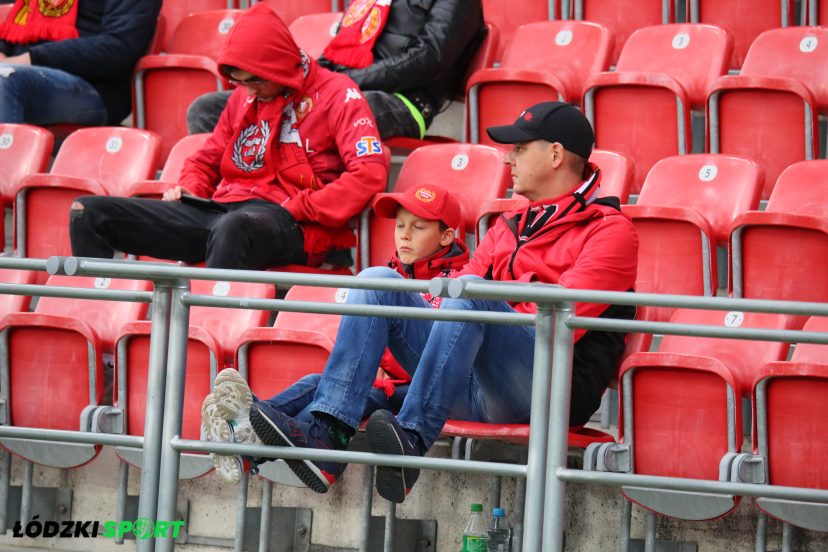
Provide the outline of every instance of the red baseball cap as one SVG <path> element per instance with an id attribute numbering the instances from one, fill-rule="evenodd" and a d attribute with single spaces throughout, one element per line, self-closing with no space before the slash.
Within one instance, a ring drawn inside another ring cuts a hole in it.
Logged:
<path id="1" fill-rule="evenodd" d="M 409 189 L 403 192 L 378 194 L 374 202 L 373 208 L 377 215 L 384 218 L 396 218 L 399 207 L 403 207 L 413 214 L 424 219 L 441 221 L 450 228 L 457 228 L 461 221 L 461 207 L 459 202 L 448 190 L 438 185 L 421 185 Z"/>

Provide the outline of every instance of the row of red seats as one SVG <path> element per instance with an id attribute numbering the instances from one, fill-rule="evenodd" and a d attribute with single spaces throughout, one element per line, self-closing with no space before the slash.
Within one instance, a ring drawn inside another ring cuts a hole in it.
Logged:
<path id="1" fill-rule="evenodd" d="M 510 123 L 525 105 L 555 99 L 582 104 L 595 129 L 597 147 L 630 155 L 636 163 L 633 193 L 637 193 L 648 171 L 658 159 L 691 152 L 693 111 L 706 110 L 708 152 L 740 155 L 761 161 L 766 172 L 762 198 L 768 198 L 781 169 L 797 161 L 817 158 L 819 153 L 818 115 L 828 111 L 828 49 L 824 45 L 828 27 L 795 27 L 775 29 L 763 33 L 752 43 L 740 76 L 726 75 L 732 47 L 732 37 L 720 27 L 697 24 L 661 25 L 638 30 L 626 41 L 614 72 L 607 71 L 612 41 L 611 32 L 596 24 L 577 22 L 544 22 L 522 26 L 508 45 L 500 68 L 478 70 L 469 80 L 467 92 L 467 135 L 470 142 L 491 143 L 483 130 L 490 126 Z M 524 56 L 529 49 L 537 52 L 532 56 Z"/>
<path id="2" fill-rule="evenodd" d="M 828 410 L 823 398 L 828 389 L 828 346 L 797 343 L 790 358 L 788 343 L 725 338 L 708 338 L 666 335 L 656 352 L 641 352 L 628 357 L 621 367 L 619 393 L 621 416 L 618 445 L 589 447 L 585 460 L 586 468 L 657 476 L 758 483 L 828 490 L 828 472 L 824 459 L 828 451 Z M 739 503 L 739 497 L 626 487 L 621 488 L 625 498 L 652 512 L 683 520 L 712 520 L 730 514 Z M 708 325 L 735 332 L 741 329 L 787 330 L 800 327 L 795 318 L 783 315 L 679 309 L 672 317 L 672 323 Z M 813 530 L 828 531 L 826 505 L 799 501 L 757 498 L 756 507 L 782 522 Z M 753 402 L 752 455 L 743 455 L 741 399 Z M 803 325 L 806 332 L 828 333 L 828 318 L 812 317 Z"/>

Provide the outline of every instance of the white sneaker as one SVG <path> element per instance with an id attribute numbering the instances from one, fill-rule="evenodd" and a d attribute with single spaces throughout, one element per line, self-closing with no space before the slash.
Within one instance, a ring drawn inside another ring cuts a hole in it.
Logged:
<path id="1" fill-rule="evenodd" d="M 202 431 L 207 441 L 226 443 L 261 444 L 250 424 L 249 417 L 249 407 L 252 402 L 252 395 L 246 383 L 236 370 L 225 369 L 217 377 L 214 392 L 205 397 L 202 406 Z M 222 479 L 234 484 L 239 483 L 244 469 L 244 462 L 241 456 L 214 454 L 212 456 L 216 472 Z M 237 376 L 227 373 L 232 371 Z"/>

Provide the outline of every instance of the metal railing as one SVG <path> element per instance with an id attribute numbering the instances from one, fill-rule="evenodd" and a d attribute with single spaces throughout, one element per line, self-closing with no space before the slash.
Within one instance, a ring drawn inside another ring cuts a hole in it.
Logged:
<path id="1" fill-rule="evenodd" d="M 190 451 L 289 459 L 304 459 L 439 470 L 526 478 L 523 552 L 562 551 L 566 482 L 571 482 L 779 498 L 828 503 L 828 491 L 823 490 L 628 474 L 580 471 L 566 468 L 566 460 L 574 329 L 582 328 L 607 331 L 654 333 L 828 344 L 828 335 L 814 332 L 737 328 L 575 317 L 573 303 L 581 302 L 828 316 L 828 304 L 759 300 L 571 290 L 557 286 L 440 278 L 428 281 L 199 268 L 139 262 L 54 257 L 46 260 L 0 258 L 0 268 L 43 270 L 56 274 L 153 280 L 155 287 L 151 300 L 153 307 L 145 430 L 143 437 L 138 437 L 0 426 L 0 437 L 6 437 L 143 447 L 144 456 L 138 517 L 175 520 L 180 453 Z M 424 457 L 398 457 L 371 453 L 214 443 L 181 439 L 189 307 L 198 306 L 444 320 L 476 321 L 492 324 L 535 325 L 536 334 L 531 406 L 531 427 L 527 464 L 511 464 Z M 539 305 L 537 315 L 388 307 L 197 295 L 189 292 L 189 279 L 266 283 L 281 286 L 299 285 L 428 293 L 436 296 L 534 302 Z M 106 300 L 124 299 L 113 291 L 2 284 L 0 293 L 96 298 Z M 173 550 L 174 539 L 137 540 L 138 551 Z"/>

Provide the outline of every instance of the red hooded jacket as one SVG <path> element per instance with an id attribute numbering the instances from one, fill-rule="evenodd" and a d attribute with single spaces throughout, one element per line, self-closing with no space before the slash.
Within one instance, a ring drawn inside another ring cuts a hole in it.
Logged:
<path id="1" fill-rule="evenodd" d="M 628 291 L 634 288 L 637 270 L 638 236 L 629 218 L 607 199 L 594 200 L 581 210 L 572 212 L 560 218 L 551 220 L 525 240 L 518 238 L 529 209 L 547 204 L 549 200 L 534 202 L 520 210 L 502 215 L 477 248 L 471 260 L 456 276 L 471 274 L 498 281 L 537 282 L 562 285 L 566 288 L 614 291 Z M 608 305 L 588 303 L 576 303 L 577 316 L 597 317 L 607 309 Z M 534 303 L 520 302 L 511 305 L 519 312 L 534 313 L 538 309 Z M 576 342 L 584 334 L 585 330 L 580 329 L 575 332 Z"/>
<path id="2" fill-rule="evenodd" d="M 347 226 L 349 220 L 357 216 L 375 195 L 385 189 L 388 165 L 371 110 L 351 78 L 320 67 L 298 49 L 286 26 L 265 3 L 253 5 L 233 27 L 218 61 L 220 67 L 231 66 L 285 86 L 288 91 L 285 97 L 263 103 L 240 87 L 232 94 L 215 130 L 202 148 L 185 163 L 179 185 L 197 195 L 223 202 L 262 199 L 283 205 L 302 226 L 310 265 L 319 260 L 330 247 L 350 247 L 354 242 L 353 232 Z"/>

